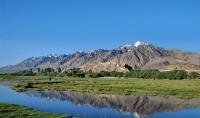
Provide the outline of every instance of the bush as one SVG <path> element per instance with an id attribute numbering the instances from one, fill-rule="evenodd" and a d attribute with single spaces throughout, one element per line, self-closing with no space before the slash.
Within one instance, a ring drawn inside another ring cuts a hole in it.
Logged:
<path id="1" fill-rule="evenodd" d="M 134 71 L 127 72 L 125 75 L 125 77 L 137 78 L 150 79 L 157 79 L 160 72 L 157 70 L 132 70 Z"/>
<path id="2" fill-rule="evenodd" d="M 132 70 L 134 71 L 127 72 L 124 77 L 138 78 L 147 79 L 163 79 L 178 80 L 187 79 L 188 75 L 188 73 L 186 71 L 182 70 L 178 70 L 163 72 L 158 71 L 160 70 Z"/>
<path id="3" fill-rule="evenodd" d="M 186 71 L 182 70 L 178 70 L 174 72 L 176 72 L 175 78 L 176 76 L 176 80 L 178 80 L 187 79 L 188 75 L 188 73 Z"/>
<path id="4" fill-rule="evenodd" d="M 36 74 L 31 71 L 33 70 L 22 70 L 24 71 L 15 72 L 17 73 L 13 73 L 10 75 L 19 76 L 34 76 Z"/>
<path id="5" fill-rule="evenodd" d="M 196 72 L 192 72 L 190 73 L 189 74 L 189 78 L 192 79 L 200 79 L 200 74 Z"/>
<path id="6" fill-rule="evenodd" d="M 98 73 L 88 73 L 90 74 L 86 74 L 85 77 L 88 78 L 97 78 L 102 76 Z"/>
<path id="7" fill-rule="evenodd" d="M 33 88 L 33 83 L 31 82 L 27 82 L 25 86 L 27 88 Z"/>

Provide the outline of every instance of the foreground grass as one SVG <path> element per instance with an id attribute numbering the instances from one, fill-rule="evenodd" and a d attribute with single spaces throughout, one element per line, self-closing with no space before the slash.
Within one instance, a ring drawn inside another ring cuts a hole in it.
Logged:
<path id="1" fill-rule="evenodd" d="M 92 79 L 88 79 L 66 78 L 54 78 L 53 82 L 48 82 L 45 78 L 44 80 L 40 79 L 34 79 L 32 78 L 34 81 L 26 81 L 19 84 L 13 86 L 13 90 L 14 89 L 18 91 L 25 91 L 30 89 L 43 90 L 47 89 L 56 90 L 68 91 L 73 92 L 84 92 L 98 94 L 120 95 L 130 95 L 161 96 L 175 96 L 181 98 L 187 99 L 194 98 L 200 98 L 200 81 L 190 80 L 155 80 L 145 79 L 147 80 L 139 79 L 124 79 L 110 78 Z M 31 77 L 27 77 L 30 79 L 28 80 L 31 80 Z"/>
<path id="2" fill-rule="evenodd" d="M 62 116 L 60 115 L 52 114 L 44 112 L 38 111 L 28 108 L 27 108 L 23 106 L 14 105 L 6 104 L 0 104 L 0 118 L 70 118 L 68 117 Z"/>

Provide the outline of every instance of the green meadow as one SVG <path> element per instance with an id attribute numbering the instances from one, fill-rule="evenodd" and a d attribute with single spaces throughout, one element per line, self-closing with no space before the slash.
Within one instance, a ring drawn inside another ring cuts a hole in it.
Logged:
<path id="1" fill-rule="evenodd" d="M 43 112 L 35 110 L 22 106 L 10 104 L 6 104 L 0 103 L 0 118 L 70 118 L 70 117 L 54 114 Z"/>
<path id="2" fill-rule="evenodd" d="M 116 95 L 132 95 L 153 96 L 175 96 L 179 98 L 187 99 L 194 98 L 200 98 L 200 81 L 198 80 L 159 80 L 149 79 L 119 78 L 79 78 L 59 77 L 55 77 L 50 81 L 49 82 L 48 77 L 40 76 L 13 76 L 8 77 L 1 77 L 2 80 L 20 80 L 20 82 L 16 84 L 13 84 L 12 88 L 19 92 L 26 91 L 32 89 L 39 90 L 43 90 L 47 89 L 52 90 L 59 90 L 63 91 L 76 92 L 91 93 L 95 94 Z"/>

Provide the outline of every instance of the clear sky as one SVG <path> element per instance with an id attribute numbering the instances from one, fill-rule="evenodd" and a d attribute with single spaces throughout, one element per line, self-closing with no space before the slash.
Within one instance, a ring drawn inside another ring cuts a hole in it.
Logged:
<path id="1" fill-rule="evenodd" d="M 200 0 L 0 0 L 0 67 L 17 63 L 28 57 L 46 55 L 51 52 L 59 54 L 68 54 L 80 50 L 86 50 L 103 48 L 104 49 L 111 49 L 124 44 L 134 44 L 135 41 L 139 40 L 157 45 L 162 47 L 171 48 L 177 48 L 182 50 L 200 53 Z"/>

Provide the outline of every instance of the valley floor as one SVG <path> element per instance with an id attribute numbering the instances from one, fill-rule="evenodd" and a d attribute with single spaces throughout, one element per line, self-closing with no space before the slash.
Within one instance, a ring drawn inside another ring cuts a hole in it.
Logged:
<path id="1" fill-rule="evenodd" d="M 200 98 L 200 81 L 196 80 L 163 80 L 141 79 L 136 79 L 114 78 L 95 78 L 91 79 L 79 78 L 70 78 L 58 77 L 52 78 L 52 79 L 49 83 L 48 77 L 41 77 L 37 76 L 29 77 L 18 77 L 14 76 L 16 77 L 9 77 L 9 81 L 10 80 L 21 80 L 21 82 L 13 85 L 13 89 L 14 89 L 20 92 L 20 91 L 24 91 L 32 89 L 41 90 L 49 89 L 52 90 L 57 90 L 66 91 L 90 93 L 98 94 L 102 95 L 131 95 L 152 96 L 174 96 L 180 98 L 187 99 L 196 98 Z M 8 78 L 3 78 L 7 80 L 8 80 Z"/>

